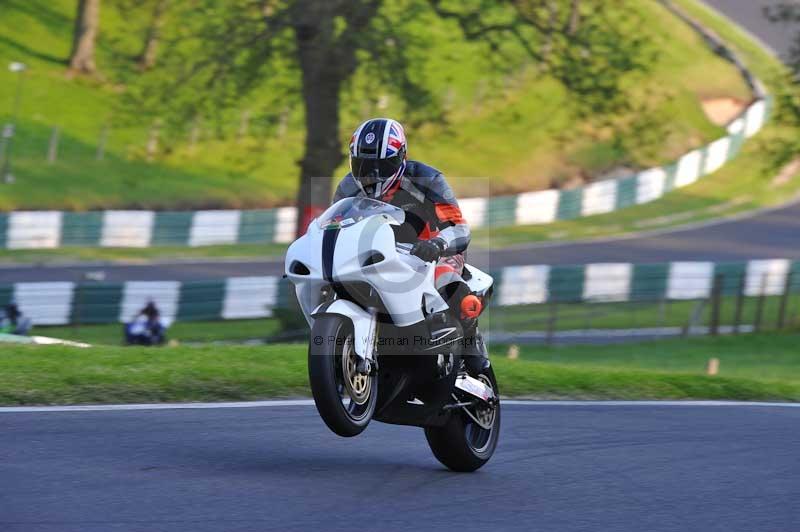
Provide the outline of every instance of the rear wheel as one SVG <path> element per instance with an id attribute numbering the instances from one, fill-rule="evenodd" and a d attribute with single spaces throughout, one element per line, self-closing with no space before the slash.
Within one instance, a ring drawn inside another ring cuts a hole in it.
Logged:
<path id="1" fill-rule="evenodd" d="M 357 435 L 365 429 L 372 417 L 377 400 L 377 378 L 371 375 L 362 375 L 356 371 L 358 356 L 355 352 L 353 331 L 351 322 L 345 317 L 337 315 L 329 315 L 316 318 L 311 334 L 308 361 L 309 379 L 313 397 L 318 411 L 323 420 L 332 431 L 341 436 L 350 437 Z"/>
<path id="2" fill-rule="evenodd" d="M 499 401 L 492 407 L 483 404 L 476 407 L 465 407 L 453 413 L 447 424 L 442 427 L 431 427 L 425 429 L 426 438 L 433 453 L 440 462 L 451 470 L 461 472 L 472 472 L 483 466 L 492 457 L 497 445 L 500 428 L 500 405 Z M 500 397 L 493 369 L 489 366 L 478 378 L 494 390 L 495 397 Z"/>

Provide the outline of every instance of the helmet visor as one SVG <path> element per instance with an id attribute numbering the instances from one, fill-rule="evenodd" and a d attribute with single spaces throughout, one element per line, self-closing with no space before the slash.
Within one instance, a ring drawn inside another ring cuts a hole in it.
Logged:
<path id="1" fill-rule="evenodd" d="M 384 159 L 367 158 L 351 156 L 351 169 L 353 177 L 359 180 L 363 186 L 367 186 L 376 184 L 392 177 L 396 174 L 402 165 L 404 159 L 401 154 Z"/>

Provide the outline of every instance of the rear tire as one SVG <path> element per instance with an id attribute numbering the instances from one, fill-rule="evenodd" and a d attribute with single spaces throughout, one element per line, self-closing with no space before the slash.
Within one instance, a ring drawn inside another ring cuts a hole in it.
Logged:
<path id="1" fill-rule="evenodd" d="M 368 376 L 360 375 L 355 372 L 356 355 L 354 349 L 354 340 L 352 323 L 346 317 L 337 315 L 325 315 L 316 319 L 312 328 L 308 359 L 309 382 L 316 407 L 322 419 L 333 432 L 344 437 L 356 436 L 364 430 L 370 421 L 374 412 L 377 400 L 377 378 L 373 375 Z"/>
<path id="2" fill-rule="evenodd" d="M 451 470 L 459 472 L 472 472 L 486 464 L 493 454 L 496 448 L 499 436 L 500 426 L 500 406 L 499 401 L 495 408 L 490 430 L 483 429 L 462 410 L 455 411 L 446 425 L 439 427 L 433 427 L 425 428 L 426 439 L 435 457 L 444 465 Z M 500 397 L 493 368 L 490 367 L 483 371 L 481 376 L 491 384 L 496 397 Z"/>

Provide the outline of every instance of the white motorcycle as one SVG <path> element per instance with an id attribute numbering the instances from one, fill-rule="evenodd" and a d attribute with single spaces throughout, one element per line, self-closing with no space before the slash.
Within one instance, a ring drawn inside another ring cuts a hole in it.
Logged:
<path id="1" fill-rule="evenodd" d="M 317 409 L 327 426 L 338 435 L 350 437 L 361 433 L 372 419 L 387 423 L 421 426 L 436 458 L 451 470 L 474 471 L 487 462 L 497 446 L 500 424 L 500 407 L 497 383 L 491 366 L 475 378 L 466 372 L 461 359 L 464 337 L 461 322 L 434 286 L 435 265 L 410 254 L 411 245 L 396 242 L 395 230 L 404 223 L 405 213 L 399 208 L 370 198 L 346 198 L 336 203 L 310 224 L 307 233 L 290 245 L 285 260 L 286 275 L 295 286 L 297 298 L 311 329 L 308 363 L 310 385 Z M 486 305 L 491 295 L 493 278 L 474 267 L 466 266 L 464 276 L 470 292 Z"/>

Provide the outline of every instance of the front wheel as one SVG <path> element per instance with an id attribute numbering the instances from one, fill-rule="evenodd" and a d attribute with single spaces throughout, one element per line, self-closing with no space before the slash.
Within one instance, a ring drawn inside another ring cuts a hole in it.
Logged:
<path id="1" fill-rule="evenodd" d="M 500 400 L 492 407 L 483 404 L 476 407 L 465 407 L 453 413 L 447 424 L 441 427 L 430 427 L 425 429 L 426 438 L 433 453 L 438 460 L 449 469 L 459 472 L 472 472 L 486 464 L 496 449 L 500 428 Z M 495 397 L 500 397 L 493 367 L 488 367 L 478 378 L 494 390 Z"/>
<path id="2" fill-rule="evenodd" d="M 355 370 L 359 358 L 354 349 L 354 338 L 352 324 L 346 317 L 337 315 L 328 315 L 317 318 L 313 325 L 309 347 L 308 366 L 310 386 L 317 410 L 325 423 L 335 433 L 344 437 L 351 437 L 359 434 L 366 428 L 374 412 L 377 400 L 377 378 L 371 375 L 362 375 Z"/>

